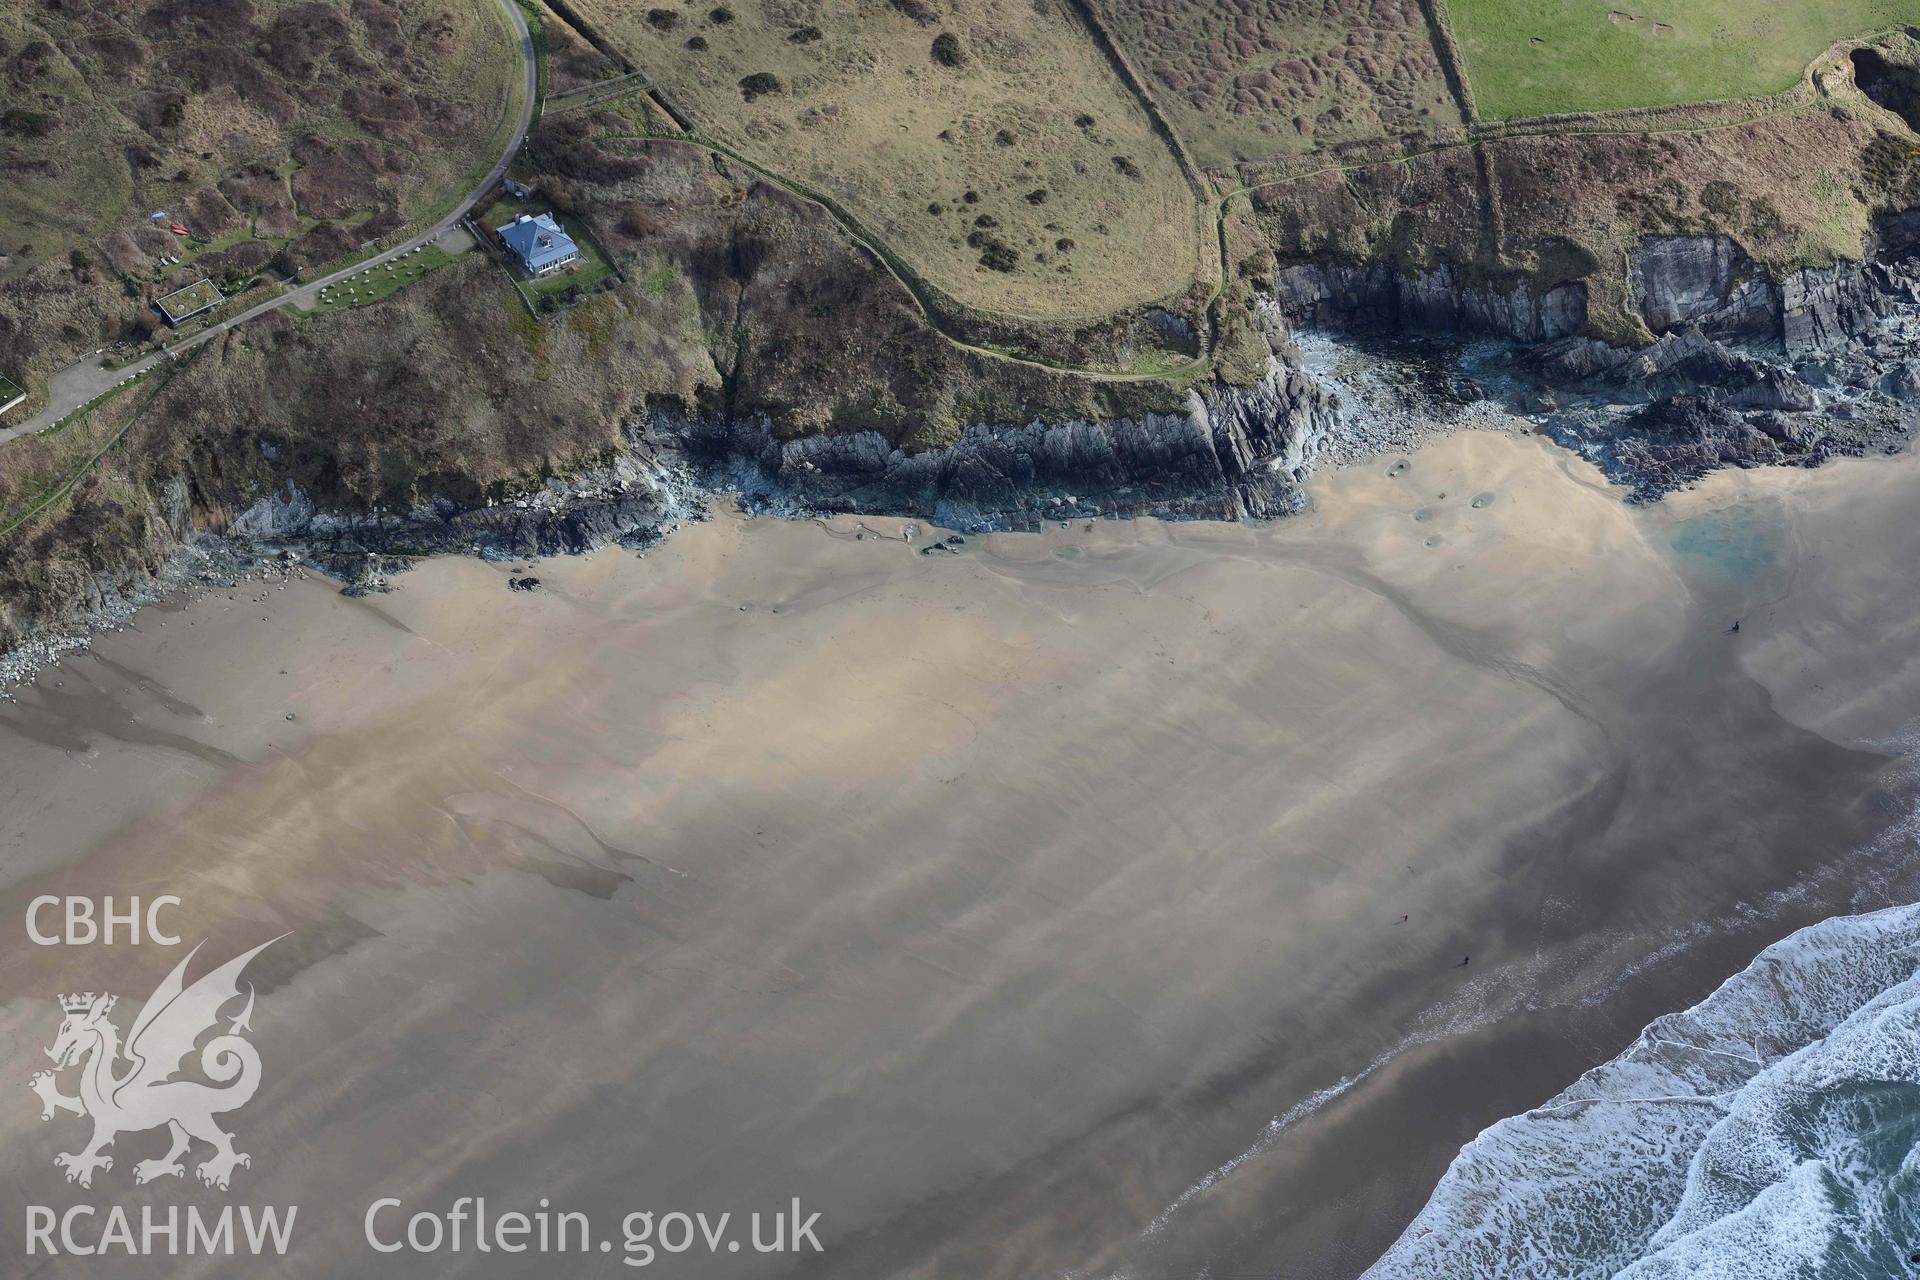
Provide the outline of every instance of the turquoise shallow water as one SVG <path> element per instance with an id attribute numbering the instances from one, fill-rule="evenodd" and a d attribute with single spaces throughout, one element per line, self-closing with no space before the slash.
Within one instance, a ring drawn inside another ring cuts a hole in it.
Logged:
<path id="1" fill-rule="evenodd" d="M 1677 1280 L 1682 1277 L 1882 1279 L 1920 1273 L 1920 1150 L 1920 905 L 1823 921 L 1772 946 L 1700 1004 L 1650 1024 L 1631 1047 L 1539 1108 L 1495 1124 L 1462 1149 L 1421 1214 L 1368 1274 L 1369 1280 L 1558 1277 Z"/>
<path id="2" fill-rule="evenodd" d="M 1783 564 L 1788 549 L 1789 529 L 1783 516 L 1769 506 L 1747 503 L 1724 510 L 1707 513 L 1673 526 L 1668 535 L 1668 545 L 1690 571 L 1702 573 L 1729 585 L 1748 583 L 1767 576 Z"/>
<path id="3" fill-rule="evenodd" d="M 1920 1280 L 1920 904 L 1822 920 L 1769 947 L 1699 1004 L 1652 1021 L 1629 1046 L 1545 1103 L 1492 1125 L 1461 1149 L 1414 1222 L 1365 1275 L 1374 1280 Z M 1763 604 L 1806 559 L 1796 551 L 1793 514 L 1779 502 L 1746 502 L 1666 526 L 1661 534 L 1677 568 L 1708 606 L 1764 624 Z M 1920 819 L 1910 813 L 1849 866 L 1856 904 L 1888 900 L 1879 886 L 1911 883 Z M 1912 762 L 1912 725 L 1880 747 Z"/>

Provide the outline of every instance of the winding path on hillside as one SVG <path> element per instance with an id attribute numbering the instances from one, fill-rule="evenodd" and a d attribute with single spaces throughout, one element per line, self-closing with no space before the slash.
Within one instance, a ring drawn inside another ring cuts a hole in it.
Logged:
<path id="1" fill-rule="evenodd" d="M 1432 0 L 1422 0 L 1436 50 L 1464 123 L 1460 135 L 1413 148 L 1392 134 L 1385 140 L 1402 142 L 1400 154 L 1338 161 L 1260 181 L 1228 186 L 1226 174 L 1193 170 L 1202 186 L 1195 191 L 1204 223 L 1208 221 L 1218 262 L 1211 290 L 1202 303 L 1204 326 L 1200 354 L 1178 365 L 1147 372 L 1129 372 L 1065 364 L 975 343 L 950 328 L 932 287 L 840 202 L 788 175 L 774 171 L 702 131 L 685 113 L 665 98 L 660 83 L 617 47 L 597 43 L 631 70 L 630 76 L 677 128 L 625 135 L 635 141 L 669 141 L 692 146 L 747 169 L 757 178 L 823 210 L 849 240 L 892 277 L 911 298 L 926 325 L 953 346 L 979 357 L 1103 382 L 1194 381 L 1213 371 L 1220 330 L 1219 304 L 1230 282 L 1228 223 L 1233 201 L 1320 177 L 1409 162 L 1440 153 L 1530 139 L 1591 136 L 1642 137 L 1715 133 L 1817 108 L 1828 100 L 1824 87 L 1808 75 L 1815 93 L 1812 101 L 1791 101 L 1788 93 L 1743 101 L 1753 109 L 1735 118 L 1683 124 L 1659 123 L 1666 108 L 1646 108 L 1489 124 L 1478 121 L 1471 92 L 1444 21 Z M 1185 174 L 1191 171 L 1188 149 L 1090 7 L 1077 1 L 1072 8 L 1113 61 L 1124 87 L 1155 124 Z M 989 310 L 990 315 L 1017 322 L 1031 317 Z M 1491 210 L 1494 197 L 1484 190 L 1483 206 Z M 1491 180 L 1482 170 L 1483 187 Z"/>
<path id="2" fill-rule="evenodd" d="M 1534 127 L 1481 129 L 1472 124 L 1471 98 L 1463 78 L 1455 91 L 1469 122 L 1463 135 L 1385 159 L 1377 157 L 1327 165 L 1251 184 L 1197 192 L 1217 245 L 1217 274 L 1203 308 L 1206 328 L 1201 353 L 1184 364 L 1151 372 L 1127 372 L 1058 363 L 973 343 L 943 323 L 940 306 L 917 273 L 836 201 L 788 176 L 770 170 L 697 130 L 633 135 L 638 139 L 689 144 L 750 170 L 755 177 L 821 209 L 855 245 L 904 289 L 927 325 L 950 344 L 977 357 L 1105 382 L 1191 381 L 1205 376 L 1213 368 L 1219 329 L 1217 307 L 1229 281 L 1227 222 L 1233 200 L 1322 176 L 1412 160 L 1441 152 L 1519 139 L 1596 134 L 1648 136 L 1714 132 L 1808 109 L 1806 102 L 1773 107 L 1758 99 L 1754 113 L 1729 121 L 1639 128 L 1610 126 L 1603 115 L 1555 120 L 1543 117 Z M 455 224 L 500 180 L 525 140 L 538 105 L 538 60 L 531 31 L 514 0 L 496 0 L 516 33 L 524 77 L 523 102 L 509 145 L 483 183 L 434 227 L 383 253 L 285 292 L 134 364 L 109 370 L 97 354 L 51 376 L 48 404 L 38 415 L 0 433 L 0 443 L 47 428 L 125 382 L 236 327 L 292 303 L 311 308 L 321 290 L 429 243 Z M 1184 145 L 1135 76 L 1123 74 L 1127 89 L 1166 131 L 1176 158 L 1186 161 Z M 678 124 L 681 115 L 669 106 L 652 76 L 626 58 L 635 92 L 646 92 Z M 1077 7 L 1097 37 L 1105 35 L 1091 9 Z M 1614 113 L 1629 121 L 1637 112 Z"/>
<path id="3" fill-rule="evenodd" d="M 113 389 L 169 360 L 176 359 L 232 329 L 291 304 L 313 309 L 322 290 L 367 270 L 384 265 L 430 243 L 459 222 L 501 180 L 527 137 L 538 105 L 538 61 L 532 34 L 515 0 L 495 0 L 507 18 L 520 55 L 523 77 L 520 109 L 508 144 L 483 181 L 447 215 L 428 229 L 379 254 L 290 289 L 139 361 L 117 368 L 107 368 L 100 352 L 53 374 L 48 381 L 48 402 L 41 412 L 15 426 L 0 431 L 0 443 L 47 429 Z"/>

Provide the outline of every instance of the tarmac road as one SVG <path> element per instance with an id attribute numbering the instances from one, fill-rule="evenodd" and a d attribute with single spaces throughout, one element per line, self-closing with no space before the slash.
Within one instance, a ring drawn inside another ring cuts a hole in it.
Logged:
<path id="1" fill-rule="evenodd" d="M 177 357 L 228 331 L 290 304 L 314 308 L 321 290 L 370 268 L 384 265 L 434 240 L 465 217 L 469 210 L 500 181 L 526 138 L 537 103 L 537 61 L 530 29 L 514 0 L 496 0 L 517 33 L 524 76 L 523 104 L 508 146 L 485 179 L 448 215 L 424 232 L 376 256 L 287 291 L 138 362 L 116 369 L 104 368 L 104 355 L 97 353 L 53 374 L 49 380 L 49 403 L 38 415 L 0 431 L 0 443 L 44 430 L 119 384 L 170 358 Z"/>

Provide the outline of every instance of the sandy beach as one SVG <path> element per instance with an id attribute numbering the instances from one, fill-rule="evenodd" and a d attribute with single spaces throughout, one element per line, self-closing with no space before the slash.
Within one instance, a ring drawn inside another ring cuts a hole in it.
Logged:
<path id="1" fill-rule="evenodd" d="M 464 1195 L 524 1211 L 544 1197 L 613 1230 L 628 1211 L 818 1211 L 819 1254 L 689 1249 L 648 1270 L 695 1277 L 1354 1276 L 1395 1239 L 1462 1142 L 1618 1051 L 1652 1016 L 1695 1000 L 1789 928 L 1907 886 L 1902 868 L 1857 854 L 1902 810 L 1902 731 L 1920 712 L 1920 458 L 1844 461 L 1813 472 L 1724 473 L 1651 509 L 1629 509 L 1591 466 L 1533 436 L 1471 431 L 1315 480 L 1311 513 L 1266 527 L 1119 521 L 969 539 L 954 555 L 922 555 L 893 519 L 778 522 L 719 513 L 654 550 L 539 563 L 540 591 L 508 591 L 512 565 L 430 561 L 391 594 L 350 601 L 320 577 L 217 591 L 149 609 L 0 708 L 0 1084 L 9 1240 L 25 1205 L 299 1205 L 285 1276 L 631 1274 L 619 1249 L 562 1259 L 372 1251 L 362 1221 L 377 1197 L 440 1211 Z M 254 963 L 262 1089 L 230 1123 L 253 1160 L 225 1194 L 184 1178 L 134 1186 L 132 1164 L 165 1148 L 162 1133 L 127 1134 L 90 1190 L 66 1184 L 53 1159 L 85 1138 L 74 1116 L 43 1123 L 27 1079 L 45 1066 L 65 991 L 110 989 L 135 1006 L 197 941 L 212 964 L 287 932 Z M 180 946 L 36 946 L 22 928 L 31 901 L 46 895 L 178 896 Z M 251 1259 L 24 1259 L 24 1275 L 207 1276 L 256 1273 Z"/>

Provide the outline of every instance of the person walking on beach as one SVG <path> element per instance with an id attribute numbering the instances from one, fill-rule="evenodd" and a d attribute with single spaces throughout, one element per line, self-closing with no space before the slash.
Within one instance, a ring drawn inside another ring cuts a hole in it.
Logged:
<path id="1" fill-rule="evenodd" d="M 1467 967 L 1470 963 L 1470 955 L 1463 957 L 1462 967 Z"/>
<path id="2" fill-rule="evenodd" d="M 1404 925 L 1410 921 L 1410 914 L 1404 914 L 1400 921 L 1396 922 L 1396 925 Z"/>

